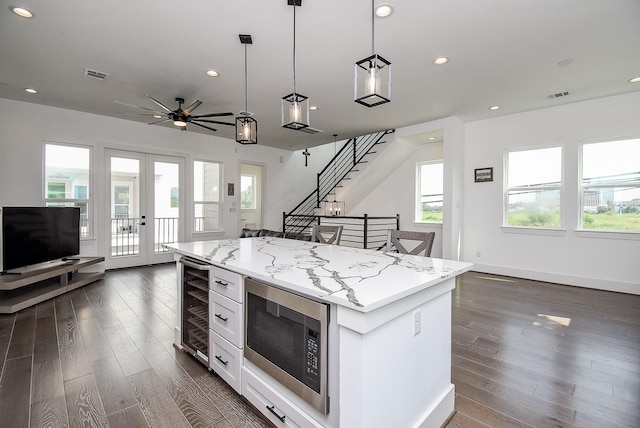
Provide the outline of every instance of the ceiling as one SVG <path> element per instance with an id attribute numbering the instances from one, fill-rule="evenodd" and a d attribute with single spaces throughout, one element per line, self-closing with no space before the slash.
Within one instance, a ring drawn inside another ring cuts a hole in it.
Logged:
<path id="1" fill-rule="evenodd" d="M 0 97 L 150 123 L 150 117 L 132 115 L 140 110 L 113 101 L 157 109 L 145 93 L 176 109 L 175 97 L 183 97 L 188 105 L 196 98 L 204 102 L 194 114 L 244 111 L 244 48 L 237 35 L 252 34 L 253 44 L 248 46 L 248 108 L 258 123 L 258 144 L 295 150 L 332 142 L 335 133 L 340 140 L 376 131 L 406 126 L 452 116 L 468 121 L 640 90 L 640 84 L 628 81 L 640 75 L 640 0 L 587 1 L 583 0 L 387 0 L 395 8 L 392 16 L 375 20 L 375 51 L 392 63 L 392 102 L 369 109 L 353 101 L 354 63 L 371 54 L 371 3 L 367 0 L 304 0 L 296 12 L 296 88 L 319 109 L 311 112 L 310 126 L 323 132 L 312 135 L 281 127 L 281 98 L 293 91 L 293 8 L 284 0 L 254 0 L 232 1 L 190 0 L 175 2 L 151 0 L 122 1 L 48 0 L 20 0 L 4 6 L 0 12 Z M 216 133 L 188 125 L 188 131 L 234 138 L 234 127 L 219 126 Z M 9 5 L 28 7 L 35 16 L 27 20 L 11 12 Z M 84 76 L 86 67 L 108 74 L 104 82 Z M 446 65 L 433 65 L 433 59 L 442 56 L 450 58 Z M 211 78 L 204 73 L 211 68 L 219 72 L 219 77 Z M 34 87 L 40 92 L 32 96 L 23 90 Z M 570 94 L 555 99 L 548 96 L 565 92 Z M 156 125 L 177 129 L 171 123 Z M 500 110 L 488 110 L 498 104 Z"/>

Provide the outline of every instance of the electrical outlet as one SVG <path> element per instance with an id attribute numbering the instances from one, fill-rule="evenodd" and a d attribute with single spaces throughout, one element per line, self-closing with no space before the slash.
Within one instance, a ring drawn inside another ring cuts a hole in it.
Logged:
<path id="1" fill-rule="evenodd" d="M 415 310 L 413 314 L 413 336 L 414 336 L 418 335 L 421 331 L 421 310 Z"/>

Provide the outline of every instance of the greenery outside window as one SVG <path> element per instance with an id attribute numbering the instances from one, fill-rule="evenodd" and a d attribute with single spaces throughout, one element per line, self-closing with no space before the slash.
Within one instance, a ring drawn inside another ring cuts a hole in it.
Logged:
<path id="1" fill-rule="evenodd" d="M 581 210 L 582 216 L 582 228 L 592 230 L 627 231 L 640 231 L 640 138 L 591 143 L 582 144 Z"/>
<path id="2" fill-rule="evenodd" d="M 511 151 L 505 154 L 505 220 L 506 226 L 514 226 L 538 228 L 560 228 L 561 220 L 562 166 L 562 148 L 558 146 L 538 149 Z"/>
<path id="3" fill-rule="evenodd" d="M 194 232 L 210 232 L 220 230 L 222 222 L 221 215 L 222 211 L 221 196 L 221 164 L 218 162 L 198 161 L 194 161 Z"/>
<path id="4" fill-rule="evenodd" d="M 91 148 L 84 146 L 46 143 L 44 149 L 44 201 L 46 206 L 80 207 L 80 239 L 86 239 L 93 237 L 93 219 L 91 215 L 90 193 L 91 185 Z"/>
<path id="5" fill-rule="evenodd" d="M 415 222 L 428 222 L 443 223 L 443 162 L 439 160 L 435 161 L 421 162 L 417 164 L 416 177 L 416 189 L 417 189 Z"/>
<path id="6" fill-rule="evenodd" d="M 255 192 L 256 182 L 256 177 L 253 175 L 241 175 L 241 209 L 256 209 L 256 196 Z"/>

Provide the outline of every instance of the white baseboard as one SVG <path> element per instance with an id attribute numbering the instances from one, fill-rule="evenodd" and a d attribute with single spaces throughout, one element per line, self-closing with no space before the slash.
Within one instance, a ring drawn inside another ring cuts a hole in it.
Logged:
<path id="1" fill-rule="evenodd" d="M 435 428 L 442 427 L 446 421 L 448 421 L 454 411 L 455 401 L 455 386 L 451 383 L 448 388 L 443 393 L 434 403 L 430 408 L 426 410 L 421 420 L 414 426 L 420 428 Z"/>
<path id="2" fill-rule="evenodd" d="M 513 268 L 502 266 L 474 264 L 472 270 L 485 273 L 501 275 L 534 280 L 595 289 L 625 293 L 629 294 L 640 295 L 640 283 L 636 283 L 617 281 L 599 278 L 592 278 L 552 273 Z"/>

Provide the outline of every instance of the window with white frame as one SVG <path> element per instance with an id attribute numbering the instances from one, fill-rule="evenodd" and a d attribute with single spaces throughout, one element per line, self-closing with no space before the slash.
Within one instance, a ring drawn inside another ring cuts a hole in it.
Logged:
<path id="1" fill-rule="evenodd" d="M 442 223 L 443 219 L 443 162 L 439 160 L 437 161 L 420 162 L 417 164 L 416 177 L 416 189 L 417 189 L 415 222 L 431 222 Z"/>
<path id="2" fill-rule="evenodd" d="M 91 215 L 90 193 L 91 185 L 91 148 L 86 146 L 46 143 L 44 147 L 44 200 L 46 206 L 80 207 L 80 239 L 87 239 L 93 237 L 93 219 Z"/>
<path id="3" fill-rule="evenodd" d="M 560 146 L 527 150 L 508 151 L 505 156 L 505 212 L 504 217 L 506 226 L 515 226 L 539 228 L 560 228 L 562 219 L 561 206 L 562 176 L 562 150 Z"/>
<path id="4" fill-rule="evenodd" d="M 581 167 L 582 171 L 581 183 L 582 187 L 581 196 L 582 229 L 594 230 L 640 231 L 640 138 L 584 143 L 582 147 Z"/>
<path id="5" fill-rule="evenodd" d="M 194 227 L 194 232 L 209 232 L 221 230 L 221 216 L 222 210 L 221 205 L 221 164 L 218 162 L 198 161 L 194 161 L 194 214 L 195 218 Z"/>

